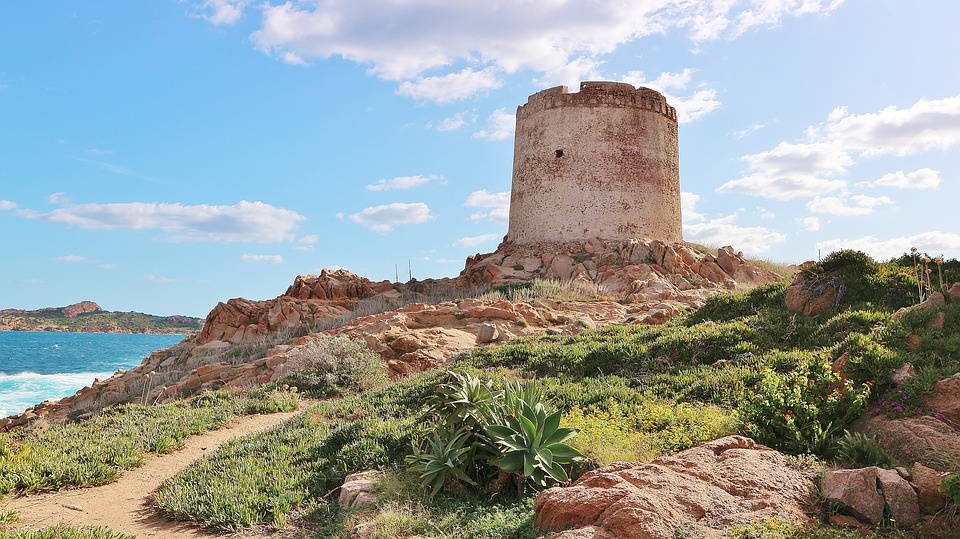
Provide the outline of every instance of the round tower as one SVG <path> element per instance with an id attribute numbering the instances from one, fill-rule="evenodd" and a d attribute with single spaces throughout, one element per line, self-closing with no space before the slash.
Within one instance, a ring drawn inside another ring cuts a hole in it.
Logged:
<path id="1" fill-rule="evenodd" d="M 517 108 L 515 143 L 508 240 L 519 243 L 558 242 L 596 237 L 604 239 L 650 238 L 670 242 L 682 242 L 679 173 L 678 127 L 675 107 L 668 105 L 663 95 L 651 89 L 613 82 L 582 82 L 578 93 L 569 93 L 565 85 L 532 94 L 525 104 Z"/>

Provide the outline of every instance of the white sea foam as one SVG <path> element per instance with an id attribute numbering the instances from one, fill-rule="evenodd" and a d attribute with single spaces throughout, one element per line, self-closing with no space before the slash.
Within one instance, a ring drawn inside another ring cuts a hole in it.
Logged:
<path id="1" fill-rule="evenodd" d="M 76 373 L 39 374 L 32 372 L 22 372 L 10 375 L 0 372 L 0 418 L 21 413 L 31 406 L 46 400 L 57 400 L 75 393 L 85 386 L 91 385 L 95 378 L 106 379 L 114 373 L 83 372 Z"/>

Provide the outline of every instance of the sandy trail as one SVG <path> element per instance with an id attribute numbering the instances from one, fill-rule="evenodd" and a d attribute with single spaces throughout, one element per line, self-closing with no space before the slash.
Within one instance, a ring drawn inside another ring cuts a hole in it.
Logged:
<path id="1" fill-rule="evenodd" d="M 124 472 L 119 481 L 96 487 L 34 495 L 0 502 L 0 509 L 17 511 L 21 517 L 17 527 L 28 529 L 48 528 L 59 523 L 74 525 L 104 526 L 114 531 L 134 535 L 139 538 L 154 537 L 177 539 L 211 538 L 213 533 L 190 524 L 167 520 L 158 515 L 149 505 L 150 495 L 166 480 L 205 454 L 215 450 L 228 440 L 250 433 L 261 431 L 285 421 L 298 412 L 243 416 L 235 419 L 226 428 L 187 438 L 183 448 L 171 454 L 147 457 L 142 467 Z"/>

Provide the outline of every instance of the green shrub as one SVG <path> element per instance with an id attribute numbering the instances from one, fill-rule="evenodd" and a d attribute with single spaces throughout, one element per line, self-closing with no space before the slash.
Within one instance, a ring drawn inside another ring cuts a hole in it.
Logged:
<path id="1" fill-rule="evenodd" d="M 940 490 L 951 504 L 952 503 L 955 507 L 960 507 L 960 469 L 953 472 L 945 474 L 941 479 L 940 484 Z"/>
<path id="2" fill-rule="evenodd" d="M 693 325 L 708 321 L 712 321 L 717 323 L 751 316 L 765 310 L 782 308 L 786 284 L 782 283 L 758 286 L 747 292 L 716 295 L 707 299 L 703 306 L 698 309 L 686 318 L 685 325 Z"/>
<path id="3" fill-rule="evenodd" d="M 345 336 L 331 336 L 321 335 L 295 347 L 289 353 L 290 357 L 286 365 L 292 372 L 267 386 L 268 390 L 287 386 L 295 387 L 307 396 L 319 398 L 356 393 L 385 385 L 388 380 L 388 374 L 380 356 L 368 348 L 365 343 L 352 340 Z"/>
<path id="4" fill-rule="evenodd" d="M 837 460 L 848 468 L 860 468 L 874 466 L 888 468 L 892 467 L 892 460 L 874 436 L 858 432 L 854 433 L 847 431 L 837 440 Z"/>
<path id="5" fill-rule="evenodd" d="M 831 456 L 834 449 L 832 438 L 862 413 L 870 393 L 868 385 L 855 386 L 851 381 L 843 381 L 838 373 L 834 372 L 829 362 L 816 358 L 804 360 L 797 368 L 786 374 L 779 374 L 771 370 L 767 371 L 754 390 L 754 394 L 748 396 L 741 407 L 741 413 L 745 421 L 743 431 L 761 443 L 794 454 L 814 454 L 820 456 Z"/>

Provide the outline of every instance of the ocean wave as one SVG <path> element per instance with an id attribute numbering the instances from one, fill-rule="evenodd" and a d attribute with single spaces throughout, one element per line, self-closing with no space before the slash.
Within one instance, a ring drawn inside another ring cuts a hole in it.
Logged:
<path id="1" fill-rule="evenodd" d="M 21 413 L 35 404 L 48 400 L 57 400 L 73 394 L 85 386 L 91 385 L 95 378 L 104 379 L 108 378 L 114 373 L 92 372 L 44 374 L 30 372 L 21 372 L 13 374 L 0 373 L 0 418 Z"/>

